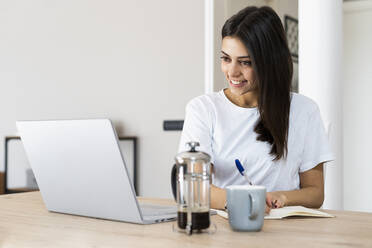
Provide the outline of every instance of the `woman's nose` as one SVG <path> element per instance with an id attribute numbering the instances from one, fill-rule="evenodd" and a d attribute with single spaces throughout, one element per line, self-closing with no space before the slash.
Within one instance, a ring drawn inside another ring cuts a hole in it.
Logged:
<path id="1" fill-rule="evenodd" d="M 236 63 L 232 63 L 229 68 L 229 76 L 233 78 L 239 76 L 240 76 L 240 72 L 241 72 L 239 67 Z"/>

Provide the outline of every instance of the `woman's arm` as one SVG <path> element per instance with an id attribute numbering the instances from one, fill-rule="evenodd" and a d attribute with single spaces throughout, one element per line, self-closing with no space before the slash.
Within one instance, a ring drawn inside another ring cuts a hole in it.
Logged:
<path id="1" fill-rule="evenodd" d="M 226 200 L 226 191 L 223 189 L 215 186 L 211 180 L 211 198 L 210 207 L 216 209 L 223 209 L 225 208 Z M 211 162 L 211 173 L 214 173 L 214 166 Z"/>
<path id="2" fill-rule="evenodd" d="M 211 185 L 211 208 L 218 209 L 225 209 L 226 199 L 226 190 L 219 188 L 212 184 Z M 266 206 L 265 212 L 268 213 L 270 212 L 270 207 Z"/>
<path id="3" fill-rule="evenodd" d="M 223 209 L 225 208 L 226 198 L 226 192 L 224 189 L 216 187 L 215 185 L 211 184 L 211 208 L 218 209 Z"/>
<path id="4" fill-rule="evenodd" d="M 266 199 L 268 207 L 274 207 L 270 206 L 272 202 L 275 207 L 280 207 L 294 205 L 300 205 L 311 208 L 319 208 L 323 204 L 324 198 L 324 192 L 323 169 L 323 162 L 314 167 L 314 168 L 300 174 L 300 189 L 291 191 L 281 191 L 269 192 Z"/>
<path id="5" fill-rule="evenodd" d="M 268 192 L 266 199 L 267 205 L 266 212 L 269 212 L 269 208 L 273 208 L 274 206 L 279 207 L 294 205 L 301 205 L 306 207 L 315 208 L 319 208 L 323 204 L 324 198 L 323 166 L 323 162 L 314 168 L 300 174 L 300 189 L 291 191 L 282 191 Z M 215 185 L 211 184 L 211 208 L 220 209 L 224 209 L 226 202 L 226 192 L 224 189 L 216 187 Z"/>

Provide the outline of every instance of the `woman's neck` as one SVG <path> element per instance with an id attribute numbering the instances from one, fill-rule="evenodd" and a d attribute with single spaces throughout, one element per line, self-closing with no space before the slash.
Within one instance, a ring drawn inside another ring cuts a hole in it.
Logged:
<path id="1" fill-rule="evenodd" d="M 231 102 L 240 107 L 245 108 L 253 108 L 258 106 L 258 95 L 256 91 L 252 92 L 248 92 L 242 95 L 236 95 L 232 94 L 229 88 L 223 90 L 226 96 Z"/>

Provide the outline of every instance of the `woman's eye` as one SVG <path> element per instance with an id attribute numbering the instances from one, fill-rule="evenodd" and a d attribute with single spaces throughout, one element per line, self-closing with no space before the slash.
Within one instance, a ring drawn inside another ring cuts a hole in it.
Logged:
<path id="1" fill-rule="evenodd" d="M 220 57 L 222 61 L 227 62 L 231 61 L 229 60 L 231 59 L 225 56 L 221 56 L 223 57 Z"/>
<path id="2" fill-rule="evenodd" d="M 245 66 L 251 66 L 252 64 L 252 62 L 250 61 L 241 61 L 240 63 Z"/>

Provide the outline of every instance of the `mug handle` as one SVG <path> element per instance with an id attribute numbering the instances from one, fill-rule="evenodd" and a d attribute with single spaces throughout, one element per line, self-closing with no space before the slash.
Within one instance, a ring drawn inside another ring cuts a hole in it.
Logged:
<path id="1" fill-rule="evenodd" d="M 249 218 L 251 219 L 255 219 L 257 216 L 259 212 L 258 205 L 259 205 L 257 200 L 256 197 L 255 195 L 254 197 L 254 194 L 249 193 L 249 199 L 251 208 L 250 209 L 250 214 Z"/>

